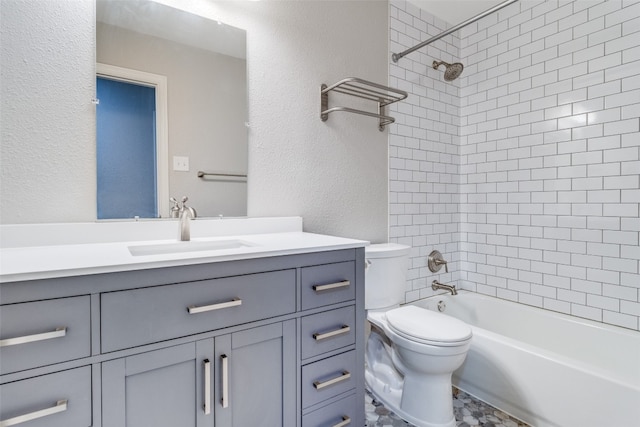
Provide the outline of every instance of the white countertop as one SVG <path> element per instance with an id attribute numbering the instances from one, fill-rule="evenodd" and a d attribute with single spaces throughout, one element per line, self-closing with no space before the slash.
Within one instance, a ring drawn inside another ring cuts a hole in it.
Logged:
<path id="1" fill-rule="evenodd" d="M 5 245 L 0 249 L 0 282 L 10 282 L 146 269 L 258 258 L 306 253 L 317 251 L 337 250 L 364 247 L 369 243 L 365 241 L 301 232 L 301 227 L 295 226 L 278 232 L 228 235 L 201 237 L 192 236 L 192 243 L 240 241 L 249 245 L 227 249 L 199 250 L 150 255 L 131 255 L 130 246 L 172 244 L 177 243 L 177 239 L 104 241 L 76 243 L 18 246 L 17 244 Z M 260 228 L 253 228 L 254 233 Z"/>

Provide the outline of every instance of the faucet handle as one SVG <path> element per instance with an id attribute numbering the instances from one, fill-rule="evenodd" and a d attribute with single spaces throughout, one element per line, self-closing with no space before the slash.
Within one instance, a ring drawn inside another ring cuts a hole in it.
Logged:
<path id="1" fill-rule="evenodd" d="M 445 272 L 448 273 L 448 265 L 447 261 L 443 258 L 442 254 L 436 249 L 429 254 L 428 259 L 428 267 L 431 272 L 438 272 L 441 268 L 443 264 L 445 267 Z"/>
<path id="2" fill-rule="evenodd" d="M 437 260 L 435 261 L 437 265 L 441 265 L 444 264 L 446 274 L 447 272 L 448 274 L 448 262 L 444 260 Z"/>
<path id="3" fill-rule="evenodd" d="M 174 197 L 170 197 L 169 201 L 173 204 L 172 205 L 170 209 L 170 218 L 178 218 L 181 209 L 180 208 L 180 204 Z"/>
<path id="4" fill-rule="evenodd" d="M 188 202 L 188 198 L 187 196 L 183 196 L 180 205 L 180 210 L 181 212 L 186 211 L 188 211 L 191 216 L 192 219 L 195 219 L 197 217 L 197 213 L 195 209 L 195 208 L 186 205 L 187 200 Z"/>

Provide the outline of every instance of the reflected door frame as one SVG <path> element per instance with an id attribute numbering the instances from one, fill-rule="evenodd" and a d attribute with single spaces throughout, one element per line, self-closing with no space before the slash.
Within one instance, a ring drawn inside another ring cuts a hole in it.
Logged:
<path id="1" fill-rule="evenodd" d="M 169 217 L 170 208 L 169 203 L 169 182 L 168 125 L 167 84 L 167 80 L 166 76 L 100 63 L 96 63 L 96 73 L 97 77 L 132 83 L 155 88 L 156 104 L 156 147 L 157 191 L 157 208 L 160 217 Z"/>

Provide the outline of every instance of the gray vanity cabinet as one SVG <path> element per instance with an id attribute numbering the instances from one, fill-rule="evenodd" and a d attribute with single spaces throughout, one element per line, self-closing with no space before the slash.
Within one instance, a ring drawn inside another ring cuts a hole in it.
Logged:
<path id="1" fill-rule="evenodd" d="M 295 321 L 288 321 L 263 326 L 220 336 L 109 361 L 102 364 L 102 395 L 103 427 L 170 427 L 181 426 L 214 427 L 251 426 L 295 426 L 295 376 L 288 373 L 295 371 Z"/>
<path id="2" fill-rule="evenodd" d="M 295 320 L 290 320 L 285 322 L 268 325 L 217 337 L 215 338 L 216 370 L 219 380 L 215 382 L 214 407 L 216 427 L 225 426 L 239 427 L 244 426 L 273 426 L 292 427 L 296 426 L 296 369 Z M 223 390 L 226 385 L 229 389 Z"/>
<path id="3" fill-rule="evenodd" d="M 0 426 L 22 424 L 27 427 L 314 427 L 364 425 L 364 248 L 355 248 L 252 259 L 18 282 L 0 282 L 0 365 Z"/>
<path id="4" fill-rule="evenodd" d="M 102 363 L 102 413 L 103 427 L 144 427 L 148 426 L 161 427 L 188 426 L 201 427 L 214 425 L 213 412 L 206 414 L 203 409 L 206 386 L 213 383 L 213 371 L 204 367 L 206 362 L 213 360 L 213 338 L 143 353 Z"/>
<path id="5" fill-rule="evenodd" d="M 92 425 L 91 408 L 91 368 L 87 366 L 51 373 L 4 384 L 0 388 L 0 426 L 49 427 L 88 427 Z"/>

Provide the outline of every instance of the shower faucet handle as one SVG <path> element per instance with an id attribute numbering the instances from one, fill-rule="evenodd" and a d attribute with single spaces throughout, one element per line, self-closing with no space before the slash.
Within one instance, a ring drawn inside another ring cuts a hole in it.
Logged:
<path id="1" fill-rule="evenodd" d="M 428 267 L 431 272 L 438 272 L 441 268 L 443 264 L 445 267 L 445 272 L 448 273 L 448 262 L 444 259 L 442 255 L 438 250 L 434 250 L 429 254 L 428 259 Z"/>

